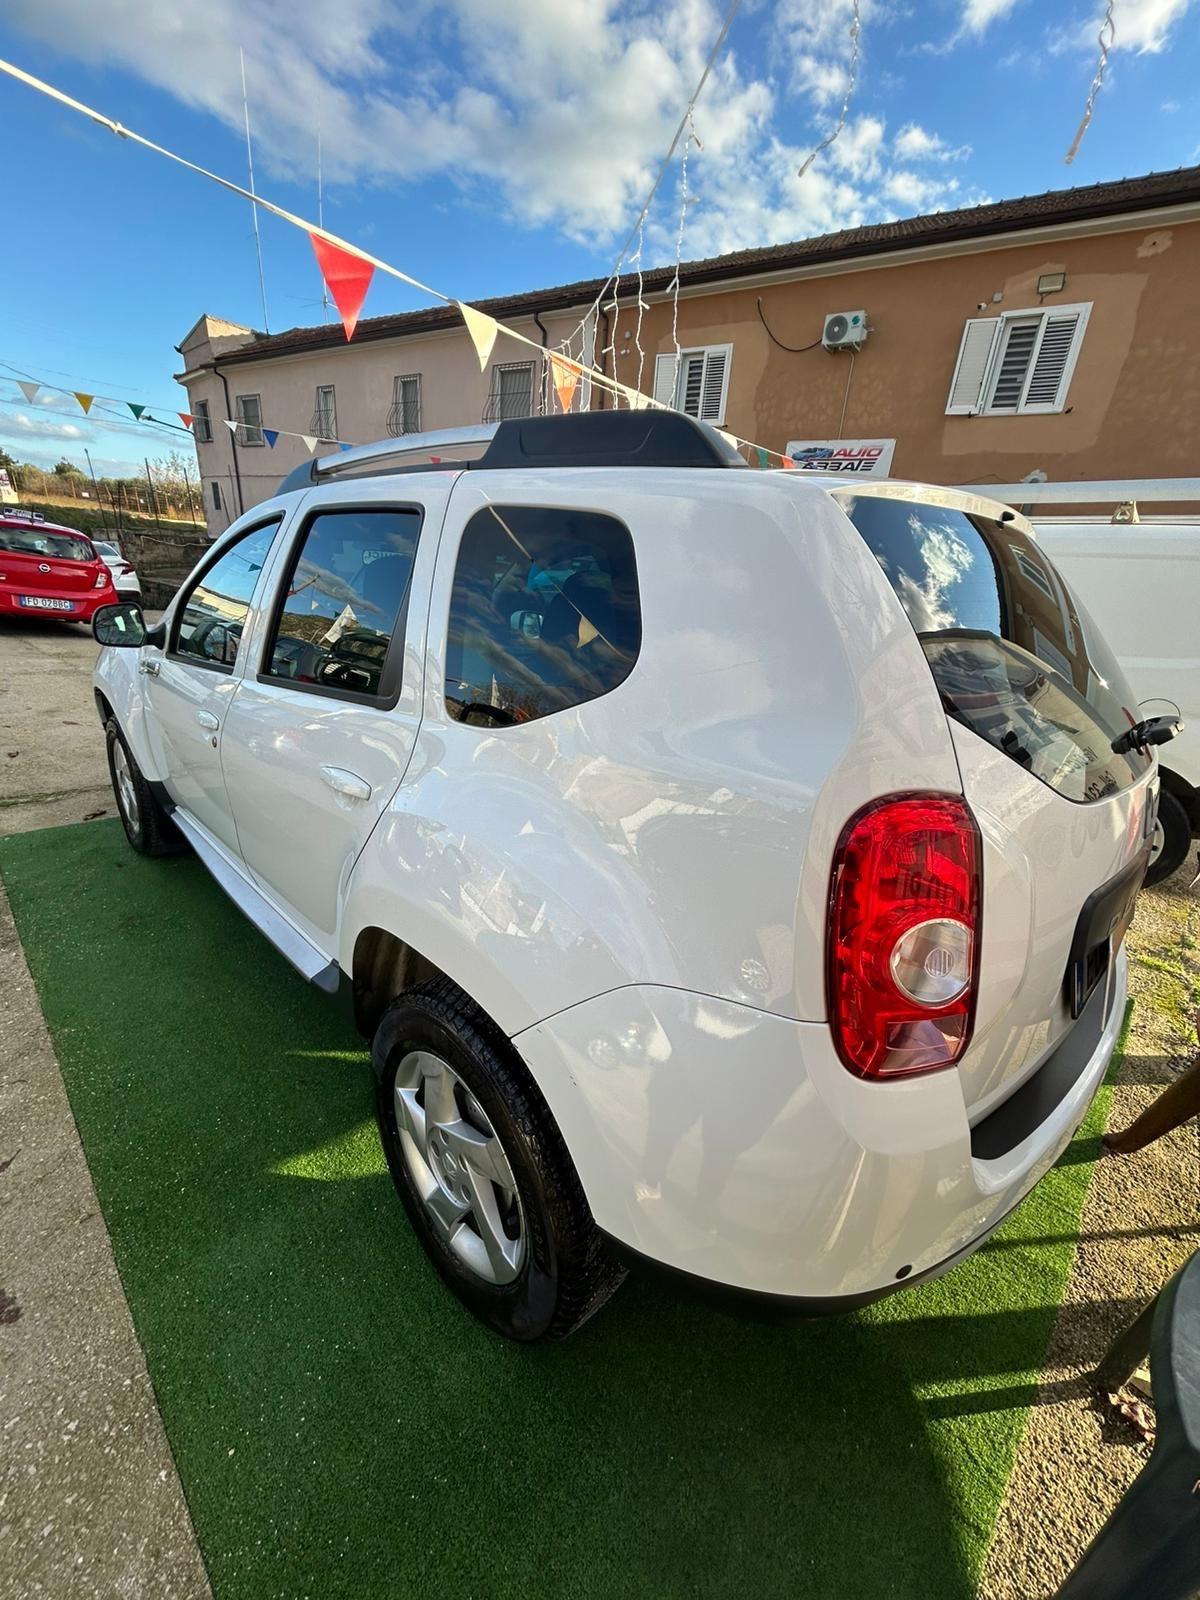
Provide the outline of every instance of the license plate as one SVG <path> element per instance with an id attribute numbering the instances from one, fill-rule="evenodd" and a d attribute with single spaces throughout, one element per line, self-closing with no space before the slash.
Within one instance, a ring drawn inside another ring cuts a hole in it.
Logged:
<path id="1" fill-rule="evenodd" d="M 61 599 L 24 596 L 19 596 L 21 606 L 39 609 L 73 611 L 73 602 Z"/>

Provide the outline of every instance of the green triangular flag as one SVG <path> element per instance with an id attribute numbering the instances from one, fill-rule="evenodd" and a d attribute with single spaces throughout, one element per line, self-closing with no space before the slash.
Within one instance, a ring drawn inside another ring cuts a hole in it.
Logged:
<path id="1" fill-rule="evenodd" d="M 146 409 L 145 405 L 127 402 L 128 407 L 136 420 L 140 420 L 143 414 Z"/>
<path id="2" fill-rule="evenodd" d="M 756 465 L 759 470 L 767 470 L 769 462 L 769 452 L 762 446 L 755 446 L 756 460 Z"/>

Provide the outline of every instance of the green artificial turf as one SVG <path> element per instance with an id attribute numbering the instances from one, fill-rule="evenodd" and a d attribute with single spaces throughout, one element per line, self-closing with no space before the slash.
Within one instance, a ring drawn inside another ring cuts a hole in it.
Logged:
<path id="1" fill-rule="evenodd" d="M 0 865 L 54 1041 L 217 1600 L 549 1596 L 764 1596 L 963 1600 L 972 1595 L 1065 1284 L 1107 1092 L 1062 1162 L 985 1250 L 946 1278 L 853 1316 L 782 1329 L 711 1311 L 635 1279 L 576 1338 L 556 1348 L 515 1348 L 490 1335 L 463 1313 L 425 1262 L 390 1186 L 374 1128 L 366 1053 L 339 1009 L 303 983 L 229 904 L 193 858 L 147 861 L 130 852 L 115 821 L 23 835 L 0 842 Z"/>

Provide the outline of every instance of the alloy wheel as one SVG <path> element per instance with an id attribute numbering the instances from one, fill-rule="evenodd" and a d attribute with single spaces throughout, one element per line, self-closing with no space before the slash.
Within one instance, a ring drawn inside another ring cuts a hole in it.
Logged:
<path id="1" fill-rule="evenodd" d="M 432 1051 L 414 1050 L 402 1057 L 395 1077 L 394 1106 L 401 1147 L 410 1177 L 434 1229 L 462 1263 L 488 1283 L 500 1285 L 512 1282 L 520 1273 L 525 1257 L 525 1219 L 514 1175 L 500 1141 L 477 1099 L 446 1061 Z"/>
<path id="2" fill-rule="evenodd" d="M 113 764 L 116 781 L 117 801 L 123 816 L 131 828 L 136 830 L 140 822 L 140 812 L 137 794 L 129 759 L 124 747 L 118 739 L 113 746 Z"/>

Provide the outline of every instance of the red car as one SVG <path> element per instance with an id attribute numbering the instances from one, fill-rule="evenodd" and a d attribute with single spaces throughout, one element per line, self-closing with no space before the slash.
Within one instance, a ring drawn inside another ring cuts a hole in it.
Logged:
<path id="1" fill-rule="evenodd" d="M 0 615 L 16 613 L 52 617 L 87 623 L 99 607 L 116 602 L 117 596 L 109 569 L 88 537 L 74 530 L 48 522 L 41 513 L 0 506 Z"/>

